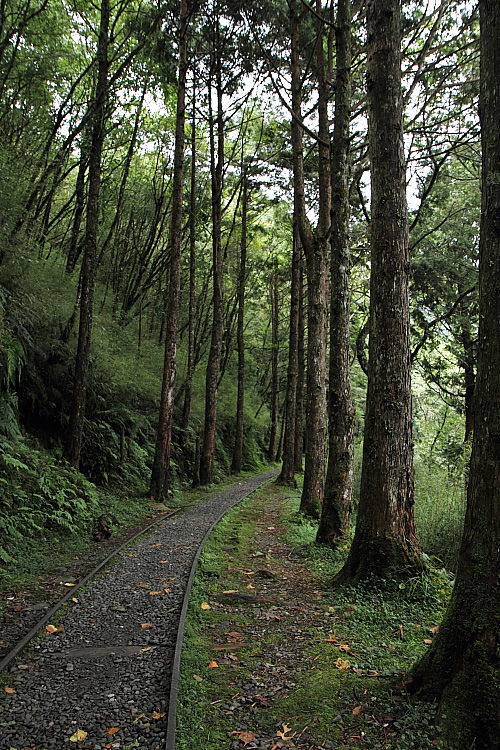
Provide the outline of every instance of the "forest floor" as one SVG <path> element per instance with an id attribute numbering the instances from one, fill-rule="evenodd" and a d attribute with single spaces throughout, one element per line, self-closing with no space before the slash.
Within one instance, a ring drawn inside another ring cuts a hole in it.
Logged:
<path id="1" fill-rule="evenodd" d="M 313 544 L 315 528 L 297 517 L 299 492 L 270 485 L 233 511 L 217 526 L 201 558 L 191 598 L 183 649 L 176 748 L 187 750 L 203 747 L 207 750 L 251 750 L 380 748 L 421 749 L 440 746 L 439 727 L 434 723 L 437 706 L 411 700 L 404 691 L 405 674 L 429 645 L 439 623 L 451 587 L 444 573 L 428 572 L 420 578 L 398 582 L 371 581 L 371 586 L 333 590 L 331 582 L 345 555 Z"/>

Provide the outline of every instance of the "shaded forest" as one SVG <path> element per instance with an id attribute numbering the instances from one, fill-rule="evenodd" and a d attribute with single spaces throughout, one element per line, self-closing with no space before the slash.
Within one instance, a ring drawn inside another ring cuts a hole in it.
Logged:
<path id="1" fill-rule="evenodd" d="M 412 675 L 414 690 L 464 711 L 454 730 L 464 747 L 498 747 L 498 602 L 499 528 L 496 445 L 500 371 L 496 268 L 498 264 L 498 91 L 493 77 L 500 39 L 494 3 L 369 1 L 332 3 L 264 0 L 250 5 L 233 0 L 127 1 L 6 0 L 0 9 L 0 484 L 0 558 L 5 581 L 29 548 L 60 537 L 85 535 L 103 509 L 126 515 L 138 507 L 172 503 L 184 486 L 204 486 L 275 462 L 282 466 L 278 484 L 301 487 L 300 516 L 318 522 L 317 543 L 336 548 L 352 538 L 349 555 L 333 584 L 366 582 L 375 576 L 401 581 L 434 565 L 457 573 L 453 598 L 438 639 Z"/>

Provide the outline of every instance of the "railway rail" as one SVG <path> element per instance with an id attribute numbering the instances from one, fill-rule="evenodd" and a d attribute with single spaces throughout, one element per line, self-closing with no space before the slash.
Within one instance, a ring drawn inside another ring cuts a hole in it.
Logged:
<path id="1" fill-rule="evenodd" d="M 83 750 L 174 750 L 179 676 L 184 628 L 191 586 L 199 557 L 209 534 L 227 511 L 278 474 L 271 471 L 244 480 L 196 505 L 175 511 L 152 524 L 112 553 L 47 612 L 0 662 L 0 671 L 6 671 L 7 681 L 0 697 L 0 750 L 62 750 L 67 747 L 77 747 Z"/>

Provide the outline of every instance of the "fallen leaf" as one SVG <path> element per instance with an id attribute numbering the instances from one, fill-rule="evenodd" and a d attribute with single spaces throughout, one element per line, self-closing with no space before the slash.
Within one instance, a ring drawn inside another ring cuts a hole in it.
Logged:
<path id="1" fill-rule="evenodd" d="M 71 601 L 75 603 L 78 603 L 78 599 L 76 597 L 72 597 Z"/>
<path id="2" fill-rule="evenodd" d="M 150 650 L 151 650 L 151 646 L 150 646 L 140 649 L 140 653 L 144 653 Z"/>
<path id="3" fill-rule="evenodd" d="M 253 584 L 248 584 L 246 587 L 246 589 L 253 590 L 255 590 L 255 586 L 251 585 Z"/>
<path id="4" fill-rule="evenodd" d="M 211 608 L 211 606 L 207 603 L 209 602 L 202 602 L 201 605 L 201 609 L 204 610 L 210 610 Z"/>
<path id="5" fill-rule="evenodd" d="M 16 692 L 16 690 L 14 688 L 10 687 L 5 687 L 4 689 L 7 694 L 15 694 Z"/>
<path id="6" fill-rule="evenodd" d="M 170 561 L 166 560 L 162 560 L 161 559 L 160 564 L 166 564 Z"/>
<path id="7" fill-rule="evenodd" d="M 163 593 L 167 594 L 170 593 L 171 593 L 171 588 L 164 588 Z"/>
<path id="8" fill-rule="evenodd" d="M 232 733 L 234 734 L 232 735 L 238 735 L 239 740 L 243 743 L 244 746 L 254 741 L 256 737 L 254 733 L 250 731 L 236 731 Z"/>
<path id="9" fill-rule="evenodd" d="M 154 543 L 156 544 L 152 544 L 151 547 L 154 548 L 160 547 L 164 544 L 162 543 Z"/>
<path id="10" fill-rule="evenodd" d="M 22 608 L 21 607 L 20 605 L 16 605 L 13 607 L 13 611 L 20 612 Z"/>
<path id="11" fill-rule="evenodd" d="M 363 706 L 361 705 L 357 706 L 352 710 L 352 715 L 359 715 L 363 710 Z"/>
<path id="12" fill-rule="evenodd" d="M 73 587 L 77 584 L 68 582 L 63 584 L 65 585 L 63 586 L 69 587 Z"/>
<path id="13" fill-rule="evenodd" d="M 226 590 L 221 593 L 225 594 L 234 594 L 238 593 L 238 590 Z"/>
<path id="14" fill-rule="evenodd" d="M 293 731 L 287 724 L 283 723 L 282 726 L 283 730 L 281 731 L 277 730 L 277 736 L 281 737 L 283 740 L 287 741 L 291 739 L 295 736 L 296 732 L 293 732 Z M 288 734 L 289 732 L 289 736 L 285 736 Z"/>
<path id="15" fill-rule="evenodd" d="M 348 661 L 344 660 L 338 658 L 335 664 L 336 668 L 340 670 L 344 670 L 349 669 L 350 666 Z"/>
<path id="16" fill-rule="evenodd" d="M 433 634 L 436 634 L 439 630 L 439 625 L 438 625 L 434 627 L 429 629 L 429 632 Z"/>
<path id="17" fill-rule="evenodd" d="M 49 634 L 53 634 L 60 633 L 64 632 L 64 628 L 60 627 L 56 628 L 56 627 L 50 624 L 46 626 L 46 632 Z"/>
<path id="18" fill-rule="evenodd" d="M 86 739 L 88 733 L 83 730 L 79 729 L 68 739 L 72 742 L 77 743 L 75 742 L 80 742 Z"/>
<path id="19" fill-rule="evenodd" d="M 403 631 L 403 625 L 401 624 L 400 623 L 399 628 L 400 637 L 402 640 L 404 636 Z"/>
<path id="20" fill-rule="evenodd" d="M 193 679 L 198 682 L 202 682 L 203 680 L 204 679 L 200 676 L 196 674 L 193 674 Z"/>
<path id="21" fill-rule="evenodd" d="M 339 651 L 342 652 L 350 652 L 350 648 L 349 645 L 345 644 L 340 644 L 339 647 Z"/>
<path id="22" fill-rule="evenodd" d="M 208 668 L 218 668 L 219 666 L 218 662 L 215 660 L 211 660 L 208 665 Z"/>
<path id="23" fill-rule="evenodd" d="M 117 734 L 120 730 L 121 729 L 116 727 L 112 727 L 105 730 L 105 733 L 109 735 L 113 735 Z"/>
<path id="24" fill-rule="evenodd" d="M 139 582 L 138 585 L 138 587 L 143 588 L 149 588 L 149 585 L 145 583 L 141 582 Z"/>
<path id="25" fill-rule="evenodd" d="M 156 711 L 153 711 L 152 716 L 153 719 L 159 719 L 165 716 L 165 713 L 161 713 Z"/>
<path id="26" fill-rule="evenodd" d="M 141 714 L 139 715 L 133 719 L 133 721 L 134 723 L 145 717 L 145 715 L 143 714 Z"/>
<path id="27" fill-rule="evenodd" d="M 149 594 L 150 596 L 154 596 L 159 595 L 163 592 L 160 591 L 150 591 Z"/>
<path id="28" fill-rule="evenodd" d="M 151 628 L 155 626 L 151 623 L 143 623 L 142 625 L 141 623 L 141 628 L 144 629 Z"/>
<path id="29" fill-rule="evenodd" d="M 424 639 L 424 644 L 429 645 L 433 644 L 432 643 L 432 639 Z"/>

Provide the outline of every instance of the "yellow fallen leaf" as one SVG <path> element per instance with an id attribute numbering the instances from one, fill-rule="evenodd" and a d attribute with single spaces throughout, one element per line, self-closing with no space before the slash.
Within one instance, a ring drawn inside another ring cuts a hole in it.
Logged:
<path id="1" fill-rule="evenodd" d="M 201 605 L 201 609 L 204 610 L 210 610 L 211 608 L 208 602 L 202 602 Z"/>
<path id="2" fill-rule="evenodd" d="M 7 694 L 15 694 L 16 692 L 16 690 L 14 688 L 10 687 L 5 687 L 4 689 Z"/>
<path id="3" fill-rule="evenodd" d="M 336 668 L 340 670 L 344 670 L 349 669 L 350 666 L 348 661 L 344 660 L 338 658 L 335 664 Z"/>
<path id="4" fill-rule="evenodd" d="M 256 587 L 251 584 L 249 584 L 245 587 L 250 590 L 254 590 L 255 588 Z"/>
<path id="5" fill-rule="evenodd" d="M 160 591 L 150 591 L 149 594 L 150 596 L 154 596 L 159 595 L 163 592 Z"/>
<path id="6" fill-rule="evenodd" d="M 225 594 L 234 594 L 238 593 L 238 590 L 226 590 L 221 593 Z"/>
<path id="7" fill-rule="evenodd" d="M 204 681 L 202 680 L 204 679 L 200 676 L 196 674 L 193 674 L 193 679 L 198 682 Z"/>
<path id="8" fill-rule="evenodd" d="M 50 624 L 46 626 L 46 632 L 49 634 L 53 634 L 60 633 L 64 632 L 64 628 L 60 627 L 56 628 L 56 627 Z"/>
<path id="9" fill-rule="evenodd" d="M 283 730 L 281 731 L 277 730 L 277 736 L 281 737 L 283 740 L 287 741 L 291 739 L 295 736 L 296 732 L 293 732 L 293 731 L 287 724 L 283 723 L 282 726 Z M 289 732 L 289 736 L 285 736 L 288 734 Z"/>
<path id="10" fill-rule="evenodd" d="M 424 639 L 424 644 L 429 645 L 433 644 L 432 643 L 432 640 L 430 639 Z"/>
<path id="11" fill-rule="evenodd" d="M 78 603 L 78 599 L 76 597 L 72 597 L 71 601 L 75 603 Z"/>
<path id="12" fill-rule="evenodd" d="M 142 630 L 143 629 L 154 627 L 152 623 L 142 623 L 141 626 Z"/>
<path id="13" fill-rule="evenodd" d="M 164 588 L 163 593 L 167 594 L 170 593 L 171 593 L 171 588 Z"/>
<path id="14" fill-rule="evenodd" d="M 350 648 L 349 645 L 345 644 L 340 644 L 339 647 L 339 651 L 342 652 L 350 652 Z"/>
<path id="15" fill-rule="evenodd" d="M 150 646 L 140 649 L 140 653 L 144 653 L 150 650 L 151 650 L 151 646 Z"/>
<path id="16" fill-rule="evenodd" d="M 117 734 L 120 730 L 121 729 L 116 727 L 112 727 L 105 730 L 105 733 L 109 735 L 113 735 Z"/>
<path id="17" fill-rule="evenodd" d="M 63 584 L 65 585 L 63 586 L 69 587 L 73 587 L 77 584 L 68 582 Z"/>
<path id="18" fill-rule="evenodd" d="M 75 742 L 80 742 L 86 739 L 88 733 L 83 730 L 79 729 L 68 739 L 72 742 L 77 743 Z"/>
<path id="19" fill-rule="evenodd" d="M 139 715 L 133 719 L 133 721 L 134 723 L 145 717 L 145 715 L 143 714 L 141 714 Z"/>
<path id="20" fill-rule="evenodd" d="M 161 559 L 160 564 L 166 564 L 170 561 L 166 559 L 167 560 L 162 560 Z"/>
<path id="21" fill-rule="evenodd" d="M 219 666 L 217 661 L 215 660 L 211 660 L 208 665 L 209 668 L 218 668 Z"/>
<path id="22" fill-rule="evenodd" d="M 165 716 L 165 713 L 161 713 L 156 711 L 153 711 L 152 716 L 153 719 L 159 719 Z"/>

